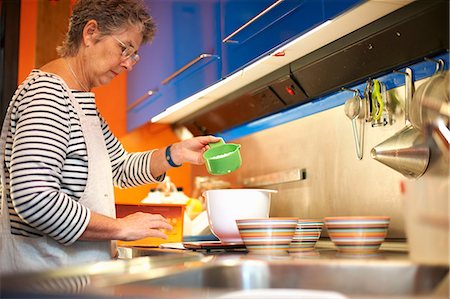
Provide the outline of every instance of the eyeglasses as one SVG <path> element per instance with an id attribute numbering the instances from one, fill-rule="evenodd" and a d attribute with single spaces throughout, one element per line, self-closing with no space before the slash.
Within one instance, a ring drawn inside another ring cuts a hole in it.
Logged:
<path id="1" fill-rule="evenodd" d="M 139 61 L 140 57 L 136 50 L 133 46 L 129 45 L 127 45 L 120 40 L 114 36 L 112 36 L 121 46 L 123 50 L 122 51 L 121 55 L 123 60 L 125 61 L 131 58 L 132 65 L 134 65 Z"/>

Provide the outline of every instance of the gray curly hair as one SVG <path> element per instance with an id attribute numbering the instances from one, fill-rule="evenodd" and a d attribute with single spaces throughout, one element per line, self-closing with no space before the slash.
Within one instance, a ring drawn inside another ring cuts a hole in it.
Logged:
<path id="1" fill-rule="evenodd" d="M 114 31 L 125 28 L 128 26 L 133 26 L 139 29 L 142 35 L 142 44 L 149 42 L 153 39 L 156 29 L 155 23 L 147 11 L 145 4 L 140 0 L 78 0 L 73 9 L 69 24 L 69 28 L 64 41 L 57 49 L 58 54 L 62 57 L 69 57 L 77 54 L 81 43 L 83 30 L 87 22 L 91 20 L 97 21 L 100 31 L 103 36 L 112 34 Z"/>

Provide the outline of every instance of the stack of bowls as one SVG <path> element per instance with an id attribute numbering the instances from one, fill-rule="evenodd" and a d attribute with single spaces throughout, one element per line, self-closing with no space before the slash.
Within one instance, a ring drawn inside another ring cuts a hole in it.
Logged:
<path id="1" fill-rule="evenodd" d="M 236 222 L 241 237 L 248 251 L 254 253 L 286 254 L 290 245 L 298 222 L 298 218 L 284 217 L 275 217 L 271 218 L 247 219 L 238 219 Z"/>
<path id="2" fill-rule="evenodd" d="M 304 252 L 313 250 L 315 246 L 317 241 L 320 237 L 322 229 L 324 224 L 322 220 L 312 219 L 299 219 L 297 224 L 291 244 L 289 250 L 290 253 Z"/>
<path id="3" fill-rule="evenodd" d="M 340 252 L 348 254 L 372 254 L 377 252 L 380 246 L 386 237 L 390 220 L 390 217 L 384 216 L 349 216 L 347 217 L 326 217 L 324 220 L 330 238 Z"/>

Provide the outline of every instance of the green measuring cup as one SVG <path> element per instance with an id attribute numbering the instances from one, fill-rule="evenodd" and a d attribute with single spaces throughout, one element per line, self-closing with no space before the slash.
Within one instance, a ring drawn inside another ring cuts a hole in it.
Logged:
<path id="1" fill-rule="evenodd" d="M 241 166 L 242 162 L 240 151 L 240 144 L 225 143 L 223 139 L 215 143 L 209 143 L 210 149 L 204 152 L 203 155 L 205 162 L 206 167 L 208 172 L 213 175 L 222 175 L 227 174 L 237 169 Z"/>

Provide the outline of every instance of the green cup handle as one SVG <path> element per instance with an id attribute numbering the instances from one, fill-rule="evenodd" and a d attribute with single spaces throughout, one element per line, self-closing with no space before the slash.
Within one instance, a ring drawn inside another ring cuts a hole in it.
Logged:
<path id="1" fill-rule="evenodd" d="M 210 147 L 211 148 L 217 147 L 225 144 L 225 142 L 224 142 L 223 138 L 219 138 L 221 139 L 219 141 L 214 143 L 210 143 L 208 144 Z"/>

